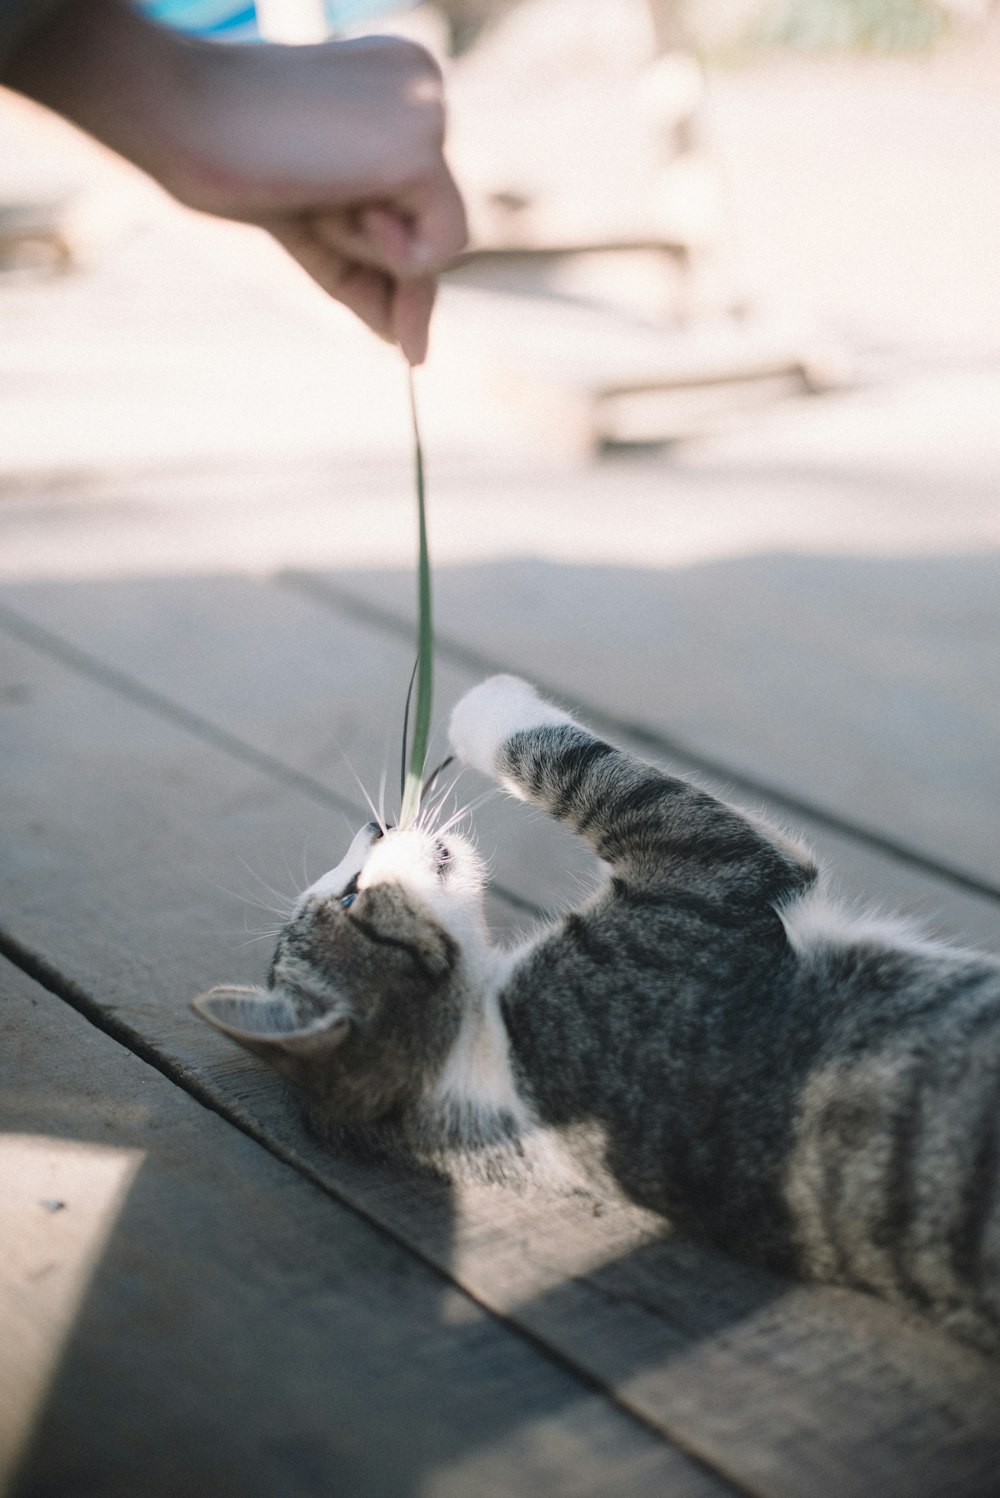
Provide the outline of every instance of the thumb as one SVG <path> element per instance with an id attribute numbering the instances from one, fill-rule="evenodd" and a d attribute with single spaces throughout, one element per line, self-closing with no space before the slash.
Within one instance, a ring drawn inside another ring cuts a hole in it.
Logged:
<path id="1" fill-rule="evenodd" d="M 435 278 L 426 276 L 396 283 L 393 291 L 390 316 L 393 337 L 411 366 L 419 366 L 427 357 L 429 326 L 438 287 Z"/>

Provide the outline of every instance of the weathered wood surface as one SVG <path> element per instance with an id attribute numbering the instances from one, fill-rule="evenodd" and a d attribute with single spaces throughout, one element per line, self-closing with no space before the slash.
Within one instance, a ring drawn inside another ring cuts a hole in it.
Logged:
<path id="1" fill-rule="evenodd" d="M 803 641 L 798 659 L 791 630 L 782 647 L 808 704 L 798 708 L 775 660 L 754 678 L 763 701 L 753 703 L 720 645 L 702 640 L 701 670 L 696 670 L 702 621 L 727 605 L 723 587 L 700 610 L 691 599 L 683 648 L 664 642 L 663 655 L 683 658 L 666 683 L 651 609 L 615 604 L 652 578 L 607 579 L 603 590 L 588 592 L 589 572 L 525 563 L 486 569 L 439 568 L 435 586 L 440 618 L 436 716 L 443 725 L 449 703 L 487 670 L 508 667 L 549 682 L 572 705 L 583 704 L 599 729 L 753 807 L 768 803 L 753 774 L 777 790 L 769 809 L 823 853 L 847 895 L 916 916 L 955 939 L 1000 949 L 996 902 L 991 897 L 996 840 L 983 810 L 999 781 L 1000 695 L 975 691 L 995 670 L 991 611 L 1000 613 L 1000 597 L 956 577 L 950 608 L 970 607 L 963 627 L 954 629 L 950 674 L 942 662 L 938 675 L 947 690 L 965 692 L 970 710 L 954 729 L 952 756 L 964 762 L 934 790 L 931 758 L 919 736 L 894 726 L 893 760 L 879 747 L 892 716 L 873 687 L 866 720 L 848 692 L 839 693 L 843 719 L 835 730 L 836 705 L 806 664 L 813 642 Z M 398 784 L 399 705 L 412 667 L 411 578 L 353 573 L 335 578 L 290 573 L 279 588 L 241 578 L 83 582 L 4 587 L 0 595 L 25 623 L 46 629 L 244 743 L 332 790 L 356 817 L 363 808 L 356 776 L 374 796 L 383 770 Z M 587 878 L 594 865 L 574 839 L 502 799 L 475 813 L 484 847 L 496 857 L 496 884 L 520 900 L 546 909 L 576 895 L 575 877 Z M 745 768 L 735 733 L 728 734 L 724 763 L 710 732 L 737 691 L 746 734 L 767 734 L 775 763 Z M 905 722 L 941 721 L 948 713 L 914 669 L 913 702 Z M 967 837 L 987 855 L 986 876 L 944 883 L 933 869 L 966 863 Z M 907 796 L 908 817 L 891 826 L 882 806 L 880 784 L 898 776 L 897 801 Z M 964 641 L 979 631 L 982 669 L 967 684 Z M 295 872 L 268 876 L 286 891 L 303 874 L 300 846 L 289 855 Z M 829 768 L 854 790 L 853 799 L 832 797 Z M 921 657 L 922 627 L 915 618 L 909 656 Z M 309 857 L 322 860 L 337 848 L 309 840 Z M 465 775 L 457 794 L 472 798 L 483 784 Z M 814 708 L 823 712 L 828 736 L 823 740 L 809 717 Z M 807 755 L 823 763 L 814 783 L 807 779 Z M 946 801 L 954 821 L 946 826 L 934 797 Z M 733 624 L 733 648 L 745 652 L 748 643 Z M 440 730 L 431 752 L 446 752 Z M 694 758 L 683 755 L 689 743 L 703 752 Z M 717 702 L 711 681 L 722 676 Z M 840 610 L 851 620 L 851 599 Z M 669 601 L 669 578 L 659 587 Z"/>
<path id="2" fill-rule="evenodd" d="M 0 1302 L 6 1331 L 0 1345 L 0 1489 L 11 1494 L 215 1495 L 346 1494 L 377 1498 L 486 1492 L 499 1495 L 682 1495 L 686 1498 L 722 1498 L 730 1489 L 503 1326 L 440 1275 L 256 1146 L 9 965 L 0 962 L 0 1169 L 7 1186 L 0 1200 Z"/>
<path id="3" fill-rule="evenodd" d="M 436 591 L 439 634 L 529 675 L 541 674 L 563 693 L 704 755 L 709 761 L 812 806 L 1000 890 L 1000 849 L 991 820 L 981 815 L 1000 779 L 1000 556 L 990 554 L 882 559 L 763 555 L 665 571 L 514 562 L 442 569 Z M 384 573 L 356 573 L 332 581 L 334 597 L 354 594 L 410 624 L 411 598 Z"/>
<path id="4" fill-rule="evenodd" d="M 1000 1395 L 995 1366 L 896 1311 L 854 1294 L 788 1286 L 677 1241 L 644 1214 L 617 1208 L 596 1217 L 585 1202 L 512 1200 L 497 1192 L 448 1193 L 325 1155 L 305 1136 L 279 1083 L 204 1028 L 187 1010 L 187 998 L 207 982 L 255 976 L 262 959 L 239 944 L 241 859 L 270 883 L 288 881 L 285 859 L 297 861 L 306 839 L 339 849 L 351 814 L 362 816 L 360 797 L 347 778 L 337 788 L 320 722 L 335 702 L 355 704 L 354 749 L 374 755 L 367 694 L 399 700 L 386 683 L 410 657 L 398 638 L 282 589 L 235 582 L 5 591 L 22 615 L 63 633 L 64 644 L 7 620 L 6 781 L 12 816 L 4 887 L 9 949 L 75 1003 L 278 1154 L 378 1223 L 486 1305 L 588 1377 L 634 1415 L 746 1491 L 770 1495 L 887 1493 L 914 1498 L 946 1491 L 981 1498 L 993 1492 L 1000 1455 Z M 923 873 L 924 893 L 985 920 L 993 904 Z M 457 691 L 472 674 L 455 666 L 441 694 Z M 554 856 L 530 889 L 535 900 L 558 861 Z"/>

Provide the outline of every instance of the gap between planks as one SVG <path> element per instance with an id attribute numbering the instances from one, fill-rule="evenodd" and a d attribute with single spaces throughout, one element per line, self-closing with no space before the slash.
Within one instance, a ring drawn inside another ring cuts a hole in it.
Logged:
<path id="1" fill-rule="evenodd" d="M 577 702 L 576 706 L 591 726 L 615 739 L 627 739 L 649 756 L 682 762 L 680 767 L 725 783 L 746 798 L 760 798 L 778 808 L 916 872 L 993 903 L 1000 903 L 1000 888 L 951 865 L 777 787 L 752 777 L 642 724 L 611 715 L 596 705 Z M 6 604 L 0 603 L 0 628 L 148 710 L 163 717 L 240 761 L 332 808 L 356 817 L 365 810 L 316 779 L 146 684 L 128 672 L 107 663 Z M 274 575 L 271 581 L 308 599 L 332 613 L 341 613 L 375 629 L 409 641 L 414 632 L 408 619 L 311 573 L 287 569 Z M 436 649 L 441 659 L 486 676 L 507 669 L 506 663 L 436 632 Z M 525 899 L 507 884 L 498 881 L 490 886 L 502 903 L 527 916 L 538 917 L 547 913 L 537 902 Z M 564 696 L 559 687 L 537 680 L 543 694 L 558 699 Z"/>
<path id="2" fill-rule="evenodd" d="M 927 856 L 916 849 L 761 780 L 753 778 L 723 762 L 706 755 L 690 745 L 654 731 L 642 724 L 611 715 L 596 705 L 575 700 L 575 708 L 591 726 L 614 737 L 630 739 L 651 756 L 683 761 L 695 771 L 730 784 L 743 795 L 762 798 L 775 806 L 960 889 L 1000 903 L 1000 886 L 978 878 L 944 861 Z M 274 582 L 297 591 L 332 610 L 345 613 L 371 626 L 409 638 L 413 632 L 411 620 L 313 574 L 294 568 L 275 573 Z M 486 675 L 509 670 L 507 664 L 436 631 L 434 644 L 441 657 Z M 534 681 L 543 695 L 559 700 L 566 696 L 558 687 L 536 677 Z"/>
<path id="3" fill-rule="evenodd" d="M 161 717 L 243 764 L 303 793 L 327 807 L 355 817 L 367 815 L 367 810 L 331 789 L 321 781 L 303 772 L 145 684 L 129 673 L 106 663 L 49 629 L 36 623 L 5 604 L 0 603 L 0 627 L 12 636 L 145 710 Z M 545 914 L 539 906 L 500 884 L 493 884 L 492 892 L 515 910 L 534 917 Z"/>
<path id="4" fill-rule="evenodd" d="M 661 1424 L 622 1399 L 614 1388 L 528 1326 L 511 1319 L 479 1294 L 385 1215 L 373 1209 L 348 1190 L 342 1189 L 322 1170 L 315 1167 L 293 1146 L 285 1145 L 266 1125 L 262 1127 L 252 1110 L 239 1107 L 231 1097 L 177 1057 L 158 1049 L 136 1028 L 119 1018 L 39 955 L 0 928 L 0 954 L 32 980 L 187 1095 L 240 1132 L 391 1243 L 410 1254 L 443 1283 L 464 1296 L 494 1322 L 573 1378 L 580 1386 L 602 1397 L 632 1425 L 682 1454 L 717 1485 L 720 1498 L 728 1491 L 751 1498 L 770 1498 L 769 1491 L 746 1484 L 681 1435 L 666 1432 Z"/>
<path id="5" fill-rule="evenodd" d="M 2 1165 L 13 1168 L 12 1191 L 0 1206 L 0 1234 L 15 1251 L 0 1268 L 7 1340 L 0 1345 L 0 1448 L 0 1490 L 66 1491 L 86 1469 L 102 1491 L 164 1497 L 178 1490 L 212 1492 L 220 1472 L 230 1476 L 224 1491 L 265 1497 L 290 1491 L 324 1494 L 344 1483 L 366 1498 L 419 1491 L 455 1466 L 469 1474 L 466 1488 L 525 1498 L 548 1489 L 595 1498 L 652 1498 L 668 1490 L 692 1498 L 732 1498 L 737 1491 L 608 1401 L 414 1255 L 279 1161 L 180 1093 L 71 1011 L 0 962 L 0 1030 L 18 1066 L 0 1100 Z M 130 1182 L 95 1261 L 87 1262 L 88 1235 L 108 1201 L 101 1190 L 111 1158 L 131 1164 Z M 37 1212 L 38 1171 L 69 1212 Z M 66 1290 L 83 1266 L 86 1289 L 79 1303 Z M 389 1428 L 397 1437 L 390 1449 L 373 1436 Z M 121 1296 L 121 1265 L 128 1268 L 129 1294 Z M 177 1417 L 184 1421 L 183 1449 L 176 1448 Z"/>

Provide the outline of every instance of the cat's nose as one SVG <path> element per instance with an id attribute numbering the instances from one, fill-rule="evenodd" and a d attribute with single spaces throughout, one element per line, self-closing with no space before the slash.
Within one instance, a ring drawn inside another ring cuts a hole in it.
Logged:
<path id="1" fill-rule="evenodd" d="M 368 838 L 369 845 L 373 845 L 383 837 L 383 829 L 377 821 L 369 821 L 362 830 L 363 834 Z M 386 830 L 391 830 L 391 825 L 386 823 Z"/>

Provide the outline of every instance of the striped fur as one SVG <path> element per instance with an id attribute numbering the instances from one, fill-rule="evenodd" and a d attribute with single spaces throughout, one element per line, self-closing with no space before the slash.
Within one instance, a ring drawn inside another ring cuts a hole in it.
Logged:
<path id="1" fill-rule="evenodd" d="M 1000 962 L 922 940 L 889 922 L 851 922 L 827 903 L 814 860 L 786 835 L 597 739 L 515 679 L 503 677 L 479 685 L 455 708 L 451 732 L 456 753 L 582 836 L 610 870 L 605 888 L 513 954 L 492 947 L 481 921 L 481 872 L 468 845 L 449 837 L 448 860 L 428 898 L 426 850 L 418 879 L 397 856 L 385 883 L 362 866 L 359 898 L 331 916 L 329 892 L 304 901 L 280 944 L 258 1031 L 245 1018 L 230 1024 L 207 995 L 201 1012 L 279 1068 L 305 1092 L 321 1127 L 366 1121 L 369 1139 L 438 1169 L 474 1168 L 507 1179 L 548 1171 L 555 1141 L 631 1198 L 750 1261 L 796 1275 L 854 1285 L 910 1305 L 987 1350 L 1000 1351 Z M 330 1007 L 332 985 L 351 1023 L 334 1027 L 316 1086 L 316 1014 Z M 370 946 L 352 957 L 365 919 L 398 939 L 384 973 Z M 298 1037 L 309 1035 L 311 1073 L 290 1061 Z M 437 959 L 406 957 L 406 942 L 435 947 Z M 400 999 L 401 986 L 421 993 L 417 1004 Z M 272 1011 L 288 1004 L 284 1035 Z M 459 871 L 451 908 L 447 882 Z"/>

